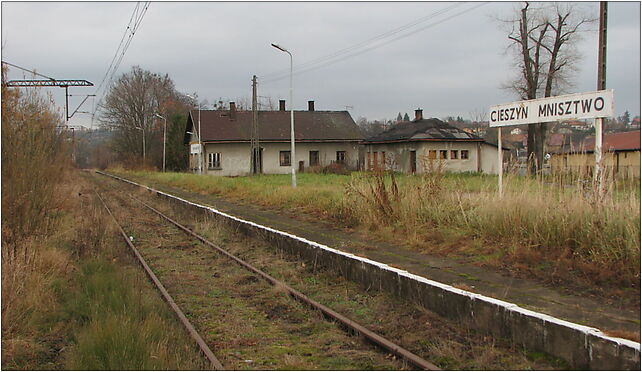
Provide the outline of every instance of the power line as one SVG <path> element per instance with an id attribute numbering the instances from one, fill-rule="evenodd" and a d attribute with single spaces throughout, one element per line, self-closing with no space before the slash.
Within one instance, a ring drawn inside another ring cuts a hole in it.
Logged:
<path id="1" fill-rule="evenodd" d="M 363 49 L 336 59 L 304 69 L 296 71 L 292 74 L 297 75 L 324 67 L 344 60 L 367 52 L 381 47 L 393 42 L 409 36 L 440 24 L 461 15 L 487 4 L 488 3 L 480 3 L 480 4 L 472 7 L 448 17 L 412 31 L 365 49 Z M 290 73 L 263 80 L 263 84 L 268 84 L 275 81 L 281 80 L 288 77 Z"/>
<path id="2" fill-rule="evenodd" d="M 405 25 L 399 27 L 391 30 L 359 43 L 350 46 L 325 56 L 320 57 L 298 65 L 297 68 L 301 68 L 305 66 L 312 65 L 352 51 L 356 49 L 393 35 L 412 27 L 427 21 L 451 10 L 465 3 L 457 3 L 455 4 L 418 19 Z M 263 76 L 263 79 L 272 79 L 273 77 L 285 74 L 289 74 L 289 69 L 285 69 L 277 72 L 268 74 Z"/>
<path id="3" fill-rule="evenodd" d="M 55 79 L 38 73 L 34 70 L 30 70 L 16 65 L 5 61 L 2 61 L 2 63 L 6 64 L 13 67 L 20 69 L 24 71 L 32 73 L 32 74 L 40 76 L 46 78 L 50 80 L 55 80 Z"/>
<path id="4" fill-rule="evenodd" d="M 127 27 L 124 32 L 119 44 L 108 68 L 106 71 L 104 76 L 101 81 L 96 90 L 96 93 L 100 90 L 108 75 L 114 65 L 114 63 L 122 46 L 131 24 L 132 20 L 137 9 L 139 5 L 139 3 L 137 3 L 134 12 L 131 16 Z"/>
<path id="5" fill-rule="evenodd" d="M 132 15 L 124 36 L 127 34 L 128 38 L 123 47 L 119 56 L 118 54 L 119 50 L 116 51 L 115 57 L 118 56 L 118 59 L 114 65 L 108 80 L 108 83 L 99 100 L 99 105 L 108 87 L 111 86 L 111 83 L 115 74 L 118 69 L 131 42 L 135 33 L 140 25 L 141 21 L 149 6 L 150 2 L 147 2 L 145 7 L 141 12 L 140 7 L 140 3 L 137 4 Z M 132 19 L 134 19 L 134 24 L 131 23 Z"/>
<path id="6" fill-rule="evenodd" d="M 144 3 L 143 9 L 138 1 L 131 16 L 127 27 L 116 51 L 101 83 L 95 94 L 97 94 L 103 86 L 103 82 L 107 81 L 103 91 L 100 96 L 98 103 L 93 109 L 92 116 L 93 117 L 98 109 L 108 89 L 111 85 L 114 77 L 133 39 L 133 37 L 140 26 L 149 6 L 152 3 L 148 1 Z"/>

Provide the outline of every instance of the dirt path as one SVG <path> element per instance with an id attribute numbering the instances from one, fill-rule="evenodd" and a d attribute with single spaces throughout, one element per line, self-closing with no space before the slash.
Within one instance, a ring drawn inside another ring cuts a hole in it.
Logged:
<path id="1" fill-rule="evenodd" d="M 640 334 L 640 307 L 618 308 L 604 299 L 590 296 L 585 294 L 575 295 L 565 288 L 554 289 L 546 287 L 534 281 L 505 276 L 474 265 L 458 262 L 451 259 L 425 254 L 402 246 L 374 240 L 357 232 L 337 228 L 328 223 L 296 211 L 275 211 L 256 206 L 234 202 L 210 195 L 205 195 L 179 189 L 155 182 L 144 181 L 127 175 L 131 179 L 149 186 L 201 204 L 209 205 L 226 213 L 280 230 L 285 231 L 328 246 L 375 260 L 439 282 L 465 288 L 495 298 L 514 303 L 528 309 L 580 324 L 595 327 L 607 332 L 622 331 Z M 639 296 L 638 292 L 632 291 L 631 296 Z"/>

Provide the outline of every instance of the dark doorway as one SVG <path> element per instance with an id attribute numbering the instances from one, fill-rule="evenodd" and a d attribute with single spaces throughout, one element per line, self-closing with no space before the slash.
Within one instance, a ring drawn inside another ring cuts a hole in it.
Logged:
<path id="1" fill-rule="evenodd" d="M 416 164 L 416 151 L 410 151 L 410 169 L 412 174 L 415 174 L 417 169 Z"/>
<path id="2" fill-rule="evenodd" d="M 309 154 L 309 166 L 318 166 L 319 164 L 319 151 L 310 151 Z"/>

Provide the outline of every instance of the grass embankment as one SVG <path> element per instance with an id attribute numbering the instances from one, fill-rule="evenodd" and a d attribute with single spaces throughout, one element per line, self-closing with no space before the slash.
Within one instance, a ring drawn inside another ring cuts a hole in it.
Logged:
<path id="1" fill-rule="evenodd" d="M 69 134 L 56 128 L 61 122 L 60 116 L 36 90 L 21 92 L 2 85 L 2 289 L 2 369 L 34 370 L 75 369 L 192 369 L 201 366 L 198 352 L 184 345 L 193 345 L 165 306 L 135 266 L 121 267 L 130 262 L 121 242 L 114 239 L 111 223 L 96 203 L 91 192 L 70 168 Z M 3 83 L 6 77 L 3 65 Z"/>
<path id="2" fill-rule="evenodd" d="M 356 173 L 350 176 L 310 174 L 299 174 L 297 189 L 290 188 L 290 175 L 227 178 L 178 173 L 130 172 L 115 170 L 141 179 L 204 194 L 221 195 L 232 199 L 284 210 L 296 209 L 340 224 L 345 227 L 355 227 L 384 239 L 404 243 L 426 252 L 455 256 L 475 263 L 541 279 L 547 282 L 594 286 L 618 290 L 639 287 L 640 273 L 640 202 L 639 181 L 626 184 L 618 184 L 615 191 L 600 200 L 580 184 L 559 186 L 550 180 L 532 179 L 507 175 L 502 199 L 496 193 L 497 177 L 474 174 L 430 174 L 421 176 L 387 175 Z"/>
<path id="3" fill-rule="evenodd" d="M 67 174 L 71 182 L 57 187 L 57 211 L 48 223 L 50 232 L 39 237 L 25 240 L 14 245 L 17 259 L 2 258 L 2 369 L 136 370 L 181 369 L 200 369 L 205 367 L 196 347 L 129 254 L 116 233 L 111 220 L 100 208 L 91 192 L 77 176 Z"/>

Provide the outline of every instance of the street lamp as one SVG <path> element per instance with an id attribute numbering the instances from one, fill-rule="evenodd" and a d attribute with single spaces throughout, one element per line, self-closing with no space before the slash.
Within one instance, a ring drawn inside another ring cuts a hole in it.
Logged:
<path id="1" fill-rule="evenodd" d="M 197 133 L 199 144 L 199 174 L 203 175 L 203 148 L 201 138 L 201 108 L 200 101 L 195 97 L 190 95 L 186 95 L 189 97 L 197 101 L 198 105 L 198 133 Z"/>
<path id="2" fill-rule="evenodd" d="M 296 180 L 295 161 L 295 148 L 294 125 L 293 97 L 293 76 L 292 72 L 293 60 L 292 54 L 284 48 L 276 44 L 272 43 L 271 45 L 275 48 L 283 52 L 287 53 L 290 57 L 290 94 L 291 118 L 291 163 L 292 183 L 292 187 L 296 188 L 297 184 Z"/>
<path id="3" fill-rule="evenodd" d="M 164 124 L 163 141 L 163 172 L 165 172 L 166 164 L 166 118 L 157 113 L 155 113 L 155 116 L 164 120 Z"/>

